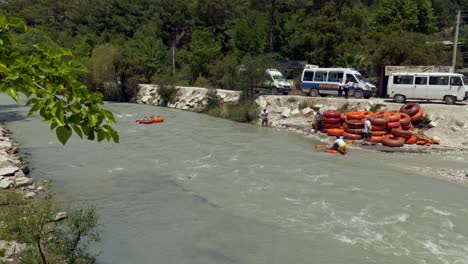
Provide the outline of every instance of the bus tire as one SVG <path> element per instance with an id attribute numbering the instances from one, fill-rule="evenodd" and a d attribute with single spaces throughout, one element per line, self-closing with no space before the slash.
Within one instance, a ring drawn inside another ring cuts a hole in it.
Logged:
<path id="1" fill-rule="evenodd" d="M 406 101 L 406 97 L 403 95 L 398 94 L 394 96 L 394 101 L 398 103 L 404 103 Z"/>
<path id="2" fill-rule="evenodd" d="M 315 97 L 319 96 L 319 91 L 316 89 L 311 89 L 309 93 L 310 96 Z"/>
<path id="3" fill-rule="evenodd" d="M 353 96 L 358 99 L 359 99 L 363 98 L 364 94 L 362 90 L 360 89 L 358 89 L 353 92 Z"/>
<path id="4" fill-rule="evenodd" d="M 450 105 L 451 105 L 455 104 L 456 100 L 457 99 L 453 96 L 448 95 L 444 97 L 444 100 L 445 104 Z"/>

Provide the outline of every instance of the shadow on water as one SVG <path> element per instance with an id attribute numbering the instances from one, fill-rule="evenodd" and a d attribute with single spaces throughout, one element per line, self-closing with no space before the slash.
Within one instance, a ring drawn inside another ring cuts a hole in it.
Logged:
<path id="1" fill-rule="evenodd" d="M 8 105 L 0 105 L 0 121 L 7 122 L 11 122 L 25 120 L 27 116 L 25 113 L 24 108 L 26 106 L 14 104 L 10 104 Z"/>

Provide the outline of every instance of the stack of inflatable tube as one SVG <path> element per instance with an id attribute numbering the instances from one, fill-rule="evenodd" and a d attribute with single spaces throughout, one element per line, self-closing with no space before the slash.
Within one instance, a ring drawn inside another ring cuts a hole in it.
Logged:
<path id="1" fill-rule="evenodd" d="M 400 108 L 400 112 L 409 115 L 411 120 L 411 124 L 414 126 L 418 126 L 421 118 L 424 114 L 423 108 L 417 103 L 407 103 Z"/>
<path id="2" fill-rule="evenodd" d="M 362 135 L 364 126 L 364 119 L 366 118 L 366 114 L 363 112 L 348 112 L 346 115 L 346 120 L 344 124 L 343 125 L 345 130 L 344 137 L 348 139 L 354 140 L 358 140 L 362 139 Z"/>
<path id="3" fill-rule="evenodd" d="M 323 113 L 322 126 L 322 132 L 327 133 L 327 135 L 332 136 L 342 136 L 344 132 L 343 128 L 341 124 L 340 112 L 336 110 L 328 110 Z"/>
<path id="4" fill-rule="evenodd" d="M 364 121 L 369 120 L 372 125 L 372 143 L 381 143 L 386 146 L 393 147 L 400 147 L 406 144 L 416 144 L 419 138 L 413 134 L 414 126 L 419 120 L 423 114 L 422 108 L 417 103 L 408 103 L 401 108 L 400 111 L 396 110 L 391 111 L 385 110 L 379 111 L 375 113 L 368 111 L 354 111 L 345 113 L 341 113 L 336 110 L 328 110 L 323 113 L 322 128 L 322 132 L 326 133 L 330 136 L 343 136 L 348 139 L 355 140 L 361 140 L 364 126 Z"/>

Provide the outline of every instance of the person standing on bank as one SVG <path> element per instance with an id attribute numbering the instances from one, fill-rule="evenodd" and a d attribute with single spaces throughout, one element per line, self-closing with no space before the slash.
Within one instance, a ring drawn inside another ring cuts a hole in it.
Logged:
<path id="1" fill-rule="evenodd" d="M 268 126 L 268 113 L 266 109 L 263 109 L 263 111 L 261 113 L 262 126 Z"/>
<path id="2" fill-rule="evenodd" d="M 349 85 L 349 80 L 345 80 L 345 82 L 343 86 L 344 95 L 346 99 L 348 99 Z"/>
<path id="3" fill-rule="evenodd" d="M 376 144 L 372 142 L 372 126 L 370 121 L 369 120 L 365 120 L 364 122 L 363 137 L 362 145 L 369 143 L 370 143 L 373 145 L 375 145 Z"/>

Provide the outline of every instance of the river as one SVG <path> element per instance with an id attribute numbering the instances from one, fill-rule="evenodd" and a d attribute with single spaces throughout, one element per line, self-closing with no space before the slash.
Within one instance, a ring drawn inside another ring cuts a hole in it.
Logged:
<path id="1" fill-rule="evenodd" d="M 114 112 L 121 138 L 121 144 L 89 142 L 74 136 L 66 146 L 61 145 L 45 123 L 37 116 L 25 118 L 27 108 L 15 105 L 1 98 L 0 113 L 22 148 L 23 154 L 30 164 L 31 174 L 35 179 L 53 179 L 53 190 L 61 203 L 78 205 L 95 204 L 102 219 L 103 238 L 94 250 L 101 251 L 97 263 L 113 264 L 122 263 L 269 263 L 318 263 L 322 264 L 405 263 L 468 263 L 468 210 L 466 205 L 468 194 L 466 186 L 409 172 L 405 168 L 411 166 L 433 169 L 444 167 L 467 168 L 467 157 L 426 154 L 422 155 L 381 153 L 352 148 L 346 156 L 328 154 L 313 147 L 317 142 L 292 133 L 245 124 L 241 124 L 200 114 L 145 105 L 108 103 L 105 107 Z M 161 124 L 137 125 L 135 119 L 151 114 L 164 116 L 167 122 Z"/>

